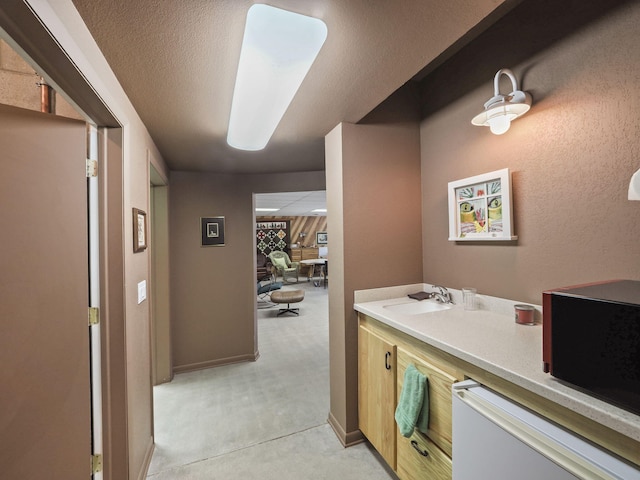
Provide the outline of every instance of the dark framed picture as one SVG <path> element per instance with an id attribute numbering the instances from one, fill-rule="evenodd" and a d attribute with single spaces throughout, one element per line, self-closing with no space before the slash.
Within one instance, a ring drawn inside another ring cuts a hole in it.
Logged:
<path id="1" fill-rule="evenodd" d="M 146 213 L 139 209 L 133 207 L 133 249 L 134 253 L 138 253 L 144 251 L 147 247 L 147 226 Z"/>
<path id="2" fill-rule="evenodd" d="M 326 245 L 328 242 L 327 236 L 327 232 L 316 232 L 316 244 L 319 245 Z"/>
<path id="3" fill-rule="evenodd" d="M 216 217 L 201 217 L 201 242 L 202 246 L 225 246 L 225 216 L 218 216 Z"/>

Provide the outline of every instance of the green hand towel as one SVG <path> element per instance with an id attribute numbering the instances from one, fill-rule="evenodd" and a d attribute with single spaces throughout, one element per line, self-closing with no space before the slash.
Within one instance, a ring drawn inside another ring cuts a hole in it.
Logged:
<path id="1" fill-rule="evenodd" d="M 428 429 L 429 415 L 429 382 L 428 377 L 425 376 L 425 384 L 424 391 L 423 402 L 419 416 L 416 424 L 416 428 L 421 432 L 426 434 Z"/>
<path id="2" fill-rule="evenodd" d="M 427 378 L 417 370 L 413 364 L 410 364 L 405 371 L 402 390 L 399 402 L 395 412 L 395 418 L 401 433 L 404 437 L 410 437 L 417 425 L 420 431 L 426 432 L 428 424 L 428 415 L 429 407 Z"/>

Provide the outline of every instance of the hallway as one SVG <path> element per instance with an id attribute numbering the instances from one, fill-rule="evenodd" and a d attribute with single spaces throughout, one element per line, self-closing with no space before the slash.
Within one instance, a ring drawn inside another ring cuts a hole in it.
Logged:
<path id="1" fill-rule="evenodd" d="M 155 480 L 210 479 L 322 479 L 327 478 L 385 480 L 396 478 L 387 471 L 369 445 L 365 443 L 344 449 L 326 421 L 329 409 L 328 306 L 326 289 L 314 287 L 312 283 L 301 281 L 298 287 L 286 285 L 286 289 L 301 288 L 305 289 L 305 299 L 300 305 L 300 317 L 289 315 L 276 317 L 277 307 L 258 309 L 258 337 L 260 358 L 255 362 L 230 365 L 177 375 L 173 382 L 155 387 L 154 396 L 156 447 L 147 478 Z"/>

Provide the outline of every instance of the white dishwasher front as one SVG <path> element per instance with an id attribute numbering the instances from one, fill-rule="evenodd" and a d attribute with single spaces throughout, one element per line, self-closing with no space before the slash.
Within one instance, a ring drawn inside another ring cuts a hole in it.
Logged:
<path id="1" fill-rule="evenodd" d="M 609 453 L 505 398 L 472 380 L 467 380 L 453 385 L 453 410 L 452 414 L 453 428 L 453 480 L 573 480 L 577 479 L 620 480 L 640 480 L 640 471 Z"/>

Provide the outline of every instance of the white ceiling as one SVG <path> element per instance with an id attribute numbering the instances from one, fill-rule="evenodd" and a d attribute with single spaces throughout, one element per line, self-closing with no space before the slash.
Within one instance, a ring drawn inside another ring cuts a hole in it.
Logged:
<path id="1" fill-rule="evenodd" d="M 281 193 L 259 194 L 255 194 L 255 208 L 278 208 L 279 210 L 275 212 L 256 212 L 256 216 L 326 216 L 326 213 L 322 213 L 312 212 L 316 209 L 326 209 L 326 191 L 312 191 L 308 192 L 293 192 Z"/>
<path id="2" fill-rule="evenodd" d="M 485 27 L 487 15 L 495 9 L 502 15 L 502 4 L 514 5 L 518 0 L 270 0 L 271 5 L 322 19 L 328 27 L 327 41 L 265 150 L 245 153 L 226 145 L 226 133 L 246 13 L 255 0 L 72 0 L 170 168 L 176 170 L 242 173 L 314 171 L 324 170 L 324 136 L 341 122 L 356 123 L 424 68 L 440 62 Z"/>

